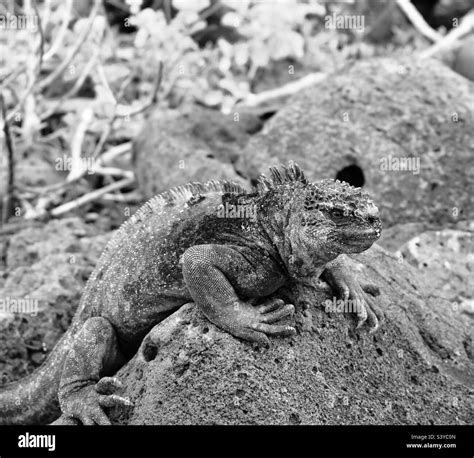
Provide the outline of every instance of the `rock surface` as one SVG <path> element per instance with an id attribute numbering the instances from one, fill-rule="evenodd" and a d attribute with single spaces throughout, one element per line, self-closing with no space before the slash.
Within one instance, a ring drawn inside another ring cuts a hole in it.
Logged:
<path id="1" fill-rule="evenodd" d="M 474 81 L 474 37 L 471 37 L 465 40 L 465 41 L 457 51 L 454 64 L 454 71 L 455 71 L 471 81 Z"/>
<path id="2" fill-rule="evenodd" d="M 321 306 L 331 295 L 325 287 L 302 291 L 296 294 L 298 335 L 285 339 L 272 339 L 271 349 L 256 348 L 221 331 L 207 321 L 193 304 L 185 306 L 154 328 L 145 339 L 138 353 L 118 374 L 135 406 L 128 412 L 111 412 L 115 422 L 129 424 L 457 424 L 472 423 L 473 361 L 472 331 L 448 301 L 430 293 L 430 285 L 407 263 L 400 264 L 395 257 L 376 245 L 367 252 L 358 256 L 355 267 L 364 283 L 374 282 L 380 290 L 377 300 L 385 316 L 383 327 L 374 335 L 354 331 L 354 319 L 347 313 L 326 313 Z"/>
<path id="3" fill-rule="evenodd" d="M 469 231 L 447 229 L 436 231 L 426 231 L 414 237 L 401 246 L 396 254 L 404 261 L 418 268 L 419 275 L 426 283 L 431 285 L 432 290 L 445 299 L 451 301 L 453 308 L 459 307 L 461 311 L 472 313 L 472 304 L 474 300 L 474 284 L 472 280 L 472 273 L 474 269 L 474 231 Z"/>
<path id="4" fill-rule="evenodd" d="M 383 58 L 357 62 L 351 67 L 296 95 L 291 103 L 276 114 L 265 126 L 262 132 L 251 138 L 236 165 L 239 172 L 252 180 L 271 165 L 294 159 L 312 179 L 339 177 L 356 185 L 365 185 L 379 207 L 386 227 L 399 223 L 424 221 L 438 225 L 452 224 L 461 218 L 470 218 L 474 209 L 473 192 L 474 165 L 472 158 L 474 147 L 473 122 L 474 84 L 437 61 L 431 60 L 415 61 Z M 410 158 L 409 170 L 397 170 L 406 158 Z"/>
<path id="5" fill-rule="evenodd" d="M 51 153 L 42 145 L 35 145 L 26 149 L 21 143 L 15 146 L 15 156 L 14 179 L 15 184 L 20 187 L 42 187 L 58 183 L 61 179 L 61 172 L 55 171 L 55 164 Z M 8 169 L 7 150 L 3 143 L 3 131 L 0 137 L 0 209 L 3 207 L 3 200 L 6 195 L 8 187 Z"/>
<path id="6" fill-rule="evenodd" d="M 78 217 L 60 220 L 54 220 L 42 227 L 27 228 L 12 236 L 5 250 L 4 258 L 6 263 L 0 290 L 0 385 L 25 376 L 42 363 L 57 341 L 68 327 L 81 296 L 86 282 L 110 236 L 109 234 L 97 235 L 97 231 L 85 224 Z M 23 301 L 26 313 L 11 313 L 13 304 Z"/>
<path id="7" fill-rule="evenodd" d="M 262 121 L 256 116 L 246 112 L 226 116 L 219 112 L 195 106 L 184 111 L 155 112 L 135 140 L 133 147 L 133 162 L 139 188 L 146 199 L 172 187 L 194 181 L 202 181 L 225 179 L 245 183 L 243 179 L 237 175 L 232 165 L 247 142 L 251 134 L 260 129 Z"/>
<path id="8" fill-rule="evenodd" d="M 474 317 L 474 286 L 471 281 L 474 268 L 474 221 L 459 221 L 453 229 L 433 230 L 427 230 L 426 223 L 406 223 L 393 226 L 383 231 L 379 244 L 386 249 L 394 252 L 400 262 L 407 262 L 418 269 L 419 274 L 431 285 L 432 290 L 447 300 L 451 301 L 453 307 L 457 307 L 469 316 Z"/>

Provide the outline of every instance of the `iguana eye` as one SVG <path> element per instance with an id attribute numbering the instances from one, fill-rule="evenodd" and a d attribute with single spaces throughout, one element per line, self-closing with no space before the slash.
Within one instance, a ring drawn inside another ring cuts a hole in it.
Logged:
<path id="1" fill-rule="evenodd" d="M 334 209 L 332 213 L 332 217 L 333 216 L 337 218 L 341 218 L 344 217 L 344 211 L 339 209 Z"/>

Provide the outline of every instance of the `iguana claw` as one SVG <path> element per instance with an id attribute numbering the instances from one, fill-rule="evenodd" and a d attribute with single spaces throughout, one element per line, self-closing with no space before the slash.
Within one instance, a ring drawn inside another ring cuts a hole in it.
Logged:
<path id="1" fill-rule="evenodd" d="M 379 328 L 382 315 L 375 301 L 372 299 L 373 295 L 378 295 L 380 292 L 376 285 L 367 285 L 361 286 L 359 282 L 349 269 L 340 262 L 338 262 L 329 267 L 325 272 L 325 277 L 338 294 L 343 301 L 351 301 L 356 310 L 358 321 L 356 329 L 360 329 L 366 322 L 370 329 L 368 333 L 374 333 Z"/>
<path id="2" fill-rule="evenodd" d="M 271 299 L 256 307 L 249 302 L 240 301 L 233 306 L 233 315 L 230 321 L 233 325 L 227 330 L 237 337 L 263 345 L 268 346 L 270 342 L 267 336 L 288 336 L 296 334 L 295 328 L 289 325 L 281 324 L 274 324 L 283 319 L 293 315 L 295 309 L 292 304 L 285 304 L 283 300 L 279 299 Z"/>
<path id="3" fill-rule="evenodd" d="M 91 385 L 87 385 L 77 389 L 72 390 L 67 394 L 63 395 L 61 402 L 61 406 L 64 416 L 64 420 L 71 424 L 78 420 L 85 425 L 110 425 L 111 423 L 103 409 L 115 407 L 126 407 L 134 405 L 128 399 L 114 394 L 116 390 L 122 387 L 121 381 L 114 377 L 104 377 L 95 384 Z"/>

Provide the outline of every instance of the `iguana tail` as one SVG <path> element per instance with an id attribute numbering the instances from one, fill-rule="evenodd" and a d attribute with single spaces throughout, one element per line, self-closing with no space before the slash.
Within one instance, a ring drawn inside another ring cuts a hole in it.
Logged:
<path id="1" fill-rule="evenodd" d="M 0 425 L 13 424 L 47 424 L 59 417 L 60 412 L 57 394 L 63 366 L 68 352 L 71 347 L 75 334 L 75 325 L 67 331 L 56 345 L 42 366 L 26 377 L 18 381 L 10 383 L 0 388 Z"/>

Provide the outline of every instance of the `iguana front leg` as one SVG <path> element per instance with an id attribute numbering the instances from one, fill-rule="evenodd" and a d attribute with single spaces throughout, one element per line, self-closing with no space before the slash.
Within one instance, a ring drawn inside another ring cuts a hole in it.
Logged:
<path id="1" fill-rule="evenodd" d="M 212 245 L 198 245 L 190 248 L 183 254 L 183 275 L 187 286 L 195 303 L 199 306 L 208 319 L 222 329 L 237 337 L 262 344 L 269 344 L 267 335 L 278 336 L 292 335 L 297 331 L 291 326 L 274 323 L 294 313 L 294 306 L 279 300 L 268 301 L 259 307 L 254 306 L 250 300 L 241 300 L 241 296 L 248 299 L 267 296 L 275 291 L 286 282 L 286 278 L 277 263 L 262 250 L 234 246 Z"/>
<path id="2" fill-rule="evenodd" d="M 356 278 L 351 267 L 351 262 L 346 255 L 339 255 L 336 259 L 326 265 L 326 268 L 322 275 L 323 279 L 327 281 L 330 285 L 340 296 L 344 301 L 351 300 L 357 307 L 357 311 L 358 321 L 357 328 L 360 328 L 366 321 L 371 328 L 370 332 L 373 333 L 378 329 L 382 316 L 376 304 L 371 295 L 365 292 L 372 293 L 378 287 L 362 286 Z"/>
<path id="3" fill-rule="evenodd" d="M 118 406 L 127 406 L 132 404 L 128 400 L 113 393 L 122 386 L 116 378 L 106 376 L 113 374 L 125 361 L 119 350 L 115 330 L 109 321 L 102 317 L 93 317 L 86 321 L 79 332 L 67 357 L 64 366 L 58 394 L 60 405 L 63 415 L 61 424 L 74 424 L 77 420 L 86 425 L 98 424 L 103 425 L 111 424 L 103 409 Z"/>

